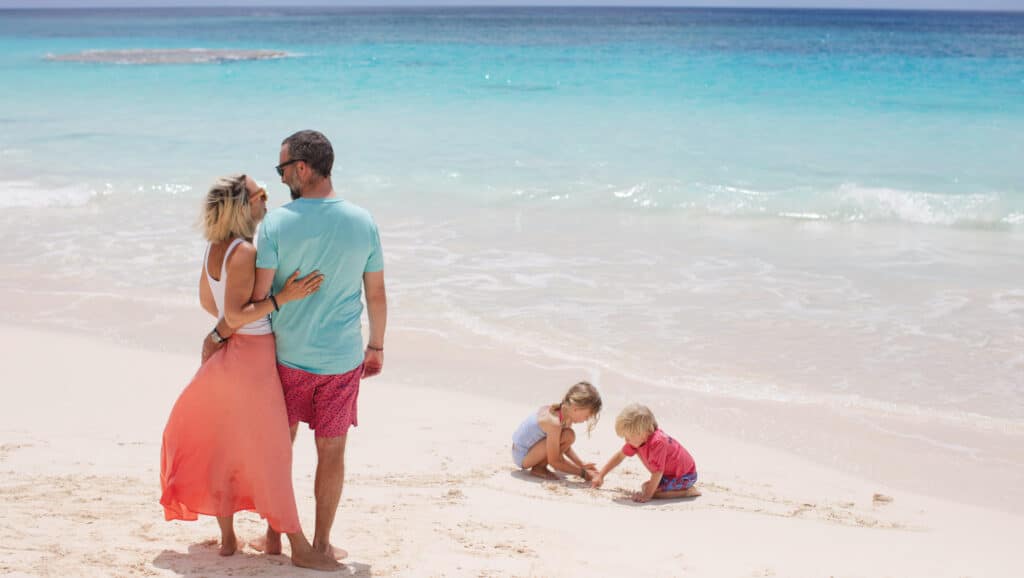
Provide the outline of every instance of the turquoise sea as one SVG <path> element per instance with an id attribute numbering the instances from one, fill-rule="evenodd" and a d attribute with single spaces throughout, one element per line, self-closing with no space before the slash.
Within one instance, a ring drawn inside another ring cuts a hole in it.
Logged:
<path id="1" fill-rule="evenodd" d="M 297 129 L 316 128 L 332 138 L 337 156 L 334 185 L 381 221 L 392 302 L 392 331 L 497 347 L 542 365 L 577 368 L 586 376 L 624 375 L 667 392 L 700 392 L 746 400 L 771 400 L 985 424 L 1020 432 L 1024 407 L 1024 14 L 993 13 L 667 9 L 257 9 L 0 11 L 0 259 L 4 322 L 65 328 L 182 350 L 193 347 L 192 333 L 171 340 L 192 310 L 202 243 L 193 225 L 205 187 L 219 174 L 244 171 L 267 183 L 274 205 L 288 197 L 273 171 L 281 139 Z M 251 51 L 274 51 L 274 57 L 250 59 Z"/>
<path id="2" fill-rule="evenodd" d="M 8 181 L 47 174 L 46 192 L 29 198 L 0 188 L 0 207 L 83 202 L 86 193 L 185 186 L 201 189 L 211 175 L 242 168 L 272 181 L 273 149 L 294 127 L 317 126 L 337 142 L 343 187 L 384 202 L 466 203 L 681 211 L 728 216 L 813 216 L 830 219 L 1000 227 L 1024 223 L 1024 14 L 648 9 L 280 9 L 93 11 L 8 11 L 0 13 L 0 65 L 4 78 L 0 168 Z M 267 61 L 151 66 L 49 61 L 45 57 L 93 50 L 195 49 L 280 50 L 289 57 Z"/>

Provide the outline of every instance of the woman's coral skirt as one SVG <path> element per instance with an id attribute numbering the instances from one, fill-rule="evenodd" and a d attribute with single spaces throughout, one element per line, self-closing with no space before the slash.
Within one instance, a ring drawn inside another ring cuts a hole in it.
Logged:
<path id="1" fill-rule="evenodd" d="M 258 512 L 278 533 L 300 532 L 291 476 L 292 450 L 286 409 L 277 368 L 273 335 L 240 335 L 236 334 L 202 366 L 176 402 L 164 431 L 161 455 L 161 499 L 166 519 L 197 520 L 197 514 L 227 517 L 242 509 Z"/>

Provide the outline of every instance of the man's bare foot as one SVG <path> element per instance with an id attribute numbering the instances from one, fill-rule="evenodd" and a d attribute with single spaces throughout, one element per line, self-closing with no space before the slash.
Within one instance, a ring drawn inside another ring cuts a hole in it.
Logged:
<path id="1" fill-rule="evenodd" d="M 697 497 L 702 495 L 701 491 L 695 487 L 691 487 L 685 490 L 684 491 L 684 497 Z"/>
<path id="2" fill-rule="evenodd" d="M 349 553 L 344 549 L 327 544 L 326 547 L 315 545 L 313 546 L 313 550 L 332 557 L 336 560 L 342 560 L 348 557 Z"/>
<path id="3" fill-rule="evenodd" d="M 332 546 L 331 549 L 333 556 L 336 560 L 342 560 L 348 557 L 349 553 L 345 550 L 339 547 Z"/>
<path id="4" fill-rule="evenodd" d="M 558 480 L 559 476 L 552 471 L 548 469 L 546 465 L 540 466 L 534 466 L 534 467 L 530 469 L 530 474 L 537 477 L 544 479 L 553 480 Z"/>
<path id="5" fill-rule="evenodd" d="M 249 546 L 255 550 L 270 555 L 280 555 L 282 552 L 282 543 L 280 534 L 268 532 L 267 534 L 254 539 L 249 542 Z"/>
<path id="6" fill-rule="evenodd" d="M 231 556 L 237 552 L 237 541 L 235 535 L 232 534 L 227 536 L 222 536 L 219 554 L 221 556 Z"/>
<path id="7" fill-rule="evenodd" d="M 293 564 L 298 567 L 306 568 L 323 571 L 334 571 L 343 568 L 341 564 L 331 557 L 323 553 L 312 550 L 306 550 L 301 552 L 293 552 L 291 559 Z"/>

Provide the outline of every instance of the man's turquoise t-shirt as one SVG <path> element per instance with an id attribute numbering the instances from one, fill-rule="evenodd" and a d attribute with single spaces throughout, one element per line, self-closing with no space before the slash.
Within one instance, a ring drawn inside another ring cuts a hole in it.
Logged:
<path id="1" fill-rule="evenodd" d="M 272 287 L 273 294 L 279 292 L 290 275 L 297 269 L 302 277 L 318 269 L 325 277 L 319 291 L 309 297 L 283 305 L 272 316 L 272 325 L 275 336 L 278 362 L 286 366 L 321 375 L 342 374 L 354 369 L 362 363 L 364 356 L 361 328 L 363 273 L 382 271 L 383 259 L 377 226 L 367 211 L 339 198 L 313 199 L 300 198 L 266 214 L 257 236 L 256 268 L 276 270 Z"/>

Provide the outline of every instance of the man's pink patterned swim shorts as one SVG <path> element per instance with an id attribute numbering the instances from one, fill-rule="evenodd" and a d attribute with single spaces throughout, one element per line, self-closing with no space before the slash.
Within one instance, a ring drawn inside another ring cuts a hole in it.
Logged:
<path id="1" fill-rule="evenodd" d="M 278 368 L 283 389 L 290 427 L 301 421 L 306 422 L 319 438 L 346 436 L 349 426 L 358 426 L 357 411 L 357 400 L 362 372 L 362 365 L 344 374 L 320 375 L 285 366 L 279 363 Z"/>

